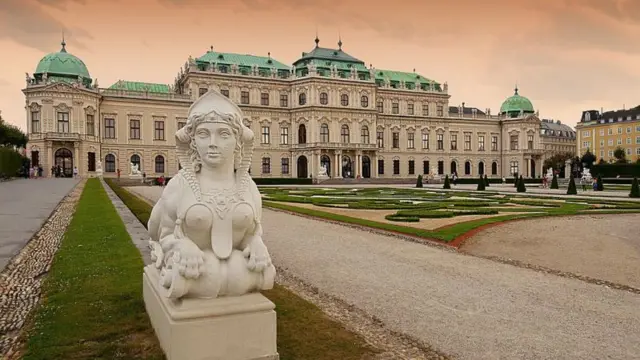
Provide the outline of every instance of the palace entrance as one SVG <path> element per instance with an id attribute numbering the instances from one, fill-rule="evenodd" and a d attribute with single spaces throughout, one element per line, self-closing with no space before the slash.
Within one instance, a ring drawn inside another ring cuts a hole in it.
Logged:
<path id="1" fill-rule="evenodd" d="M 308 161 L 306 157 L 307 156 L 302 155 L 298 157 L 297 162 L 297 177 L 300 178 L 308 178 Z"/>
<path id="2" fill-rule="evenodd" d="M 363 155 L 362 158 L 362 177 L 365 178 L 370 178 L 371 176 L 371 162 L 369 157 L 365 155 Z"/>
<path id="3" fill-rule="evenodd" d="M 60 148 L 55 152 L 54 161 L 55 165 L 62 167 L 63 177 L 73 177 L 73 159 L 72 152 L 68 149 L 64 148 Z"/>
<path id="4" fill-rule="evenodd" d="M 331 162 L 330 157 L 326 155 L 322 155 L 320 159 L 320 163 L 322 167 L 323 165 L 327 170 L 327 176 L 331 177 L 331 172 L 332 174 L 331 167 Z"/>
<path id="5" fill-rule="evenodd" d="M 353 178 L 354 176 L 353 169 L 353 165 L 352 161 L 350 157 L 346 155 L 342 155 L 342 177 L 345 178 Z"/>

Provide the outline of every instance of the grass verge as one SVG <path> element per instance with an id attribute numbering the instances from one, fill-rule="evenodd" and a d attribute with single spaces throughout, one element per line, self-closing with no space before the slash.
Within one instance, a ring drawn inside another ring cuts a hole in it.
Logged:
<path id="1" fill-rule="evenodd" d="M 329 318 L 315 305 L 303 299 L 284 287 L 276 284 L 272 290 L 264 291 L 264 295 L 276 304 L 277 320 L 277 346 L 281 360 L 308 359 L 326 360 L 333 359 L 357 360 L 370 358 L 380 351 L 370 346 L 358 335 L 349 331 L 339 323 Z M 146 226 L 152 207 L 145 201 L 120 186 L 110 179 L 106 179 L 107 183 L 141 222 Z"/>

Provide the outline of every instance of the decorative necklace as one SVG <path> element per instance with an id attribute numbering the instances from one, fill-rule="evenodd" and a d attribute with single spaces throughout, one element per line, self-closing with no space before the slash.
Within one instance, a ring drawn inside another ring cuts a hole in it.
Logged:
<path id="1" fill-rule="evenodd" d="M 213 189 L 209 191 L 202 193 L 202 197 L 205 202 L 212 205 L 214 210 L 220 219 L 224 219 L 229 211 L 239 200 L 239 193 L 236 187 L 225 189 Z"/>

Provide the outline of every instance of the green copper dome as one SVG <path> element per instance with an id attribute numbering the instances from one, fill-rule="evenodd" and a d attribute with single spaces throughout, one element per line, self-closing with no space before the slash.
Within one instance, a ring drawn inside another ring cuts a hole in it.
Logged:
<path id="1" fill-rule="evenodd" d="M 82 60 L 66 51 L 65 46 L 66 44 L 63 39 L 61 44 L 63 48 L 58 52 L 49 54 L 42 58 L 38 64 L 36 69 L 33 75 L 38 75 L 46 73 L 49 75 L 76 76 L 80 76 L 86 79 L 90 79 L 90 75 L 86 66 Z"/>
<path id="2" fill-rule="evenodd" d="M 535 113 L 532 103 L 529 99 L 518 94 L 518 89 L 516 86 L 514 95 L 506 99 L 502 104 L 500 110 L 500 114 L 504 114 L 517 115 L 522 111 L 524 113 Z"/>

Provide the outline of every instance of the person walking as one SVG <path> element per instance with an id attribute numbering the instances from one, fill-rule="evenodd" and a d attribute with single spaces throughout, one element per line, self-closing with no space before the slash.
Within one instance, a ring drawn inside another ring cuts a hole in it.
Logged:
<path id="1" fill-rule="evenodd" d="M 74 166 L 73 171 L 73 177 L 74 179 L 78 177 L 78 168 Z"/>

